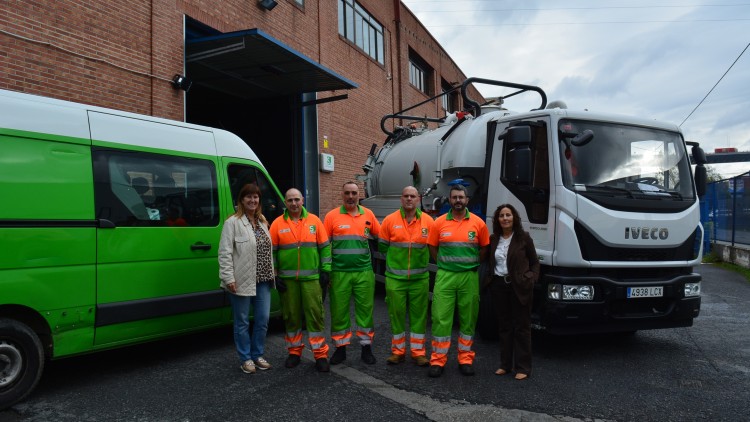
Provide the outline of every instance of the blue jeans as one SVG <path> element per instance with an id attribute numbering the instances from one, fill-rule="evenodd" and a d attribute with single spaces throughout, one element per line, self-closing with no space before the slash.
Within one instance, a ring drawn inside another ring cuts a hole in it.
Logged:
<path id="1" fill-rule="evenodd" d="M 264 282 L 256 284 L 256 296 L 241 296 L 230 294 L 234 325 L 234 340 L 240 360 L 243 364 L 246 360 L 254 360 L 263 356 L 265 340 L 268 327 L 271 301 L 270 282 Z M 252 334 L 250 333 L 249 316 L 252 307 L 253 313 L 253 325 Z"/>

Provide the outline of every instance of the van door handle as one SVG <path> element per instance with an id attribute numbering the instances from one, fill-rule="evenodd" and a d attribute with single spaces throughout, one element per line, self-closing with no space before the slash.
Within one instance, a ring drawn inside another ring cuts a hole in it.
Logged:
<path id="1" fill-rule="evenodd" d="M 191 246 L 191 250 L 210 250 L 212 246 L 211 244 L 207 244 L 202 242 L 199 242 L 192 245 Z"/>

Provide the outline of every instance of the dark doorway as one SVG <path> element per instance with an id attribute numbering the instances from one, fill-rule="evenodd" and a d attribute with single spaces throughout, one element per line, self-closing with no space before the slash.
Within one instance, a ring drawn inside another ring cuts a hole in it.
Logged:
<path id="1" fill-rule="evenodd" d="M 308 204 L 316 208 L 317 198 L 309 198 L 310 194 L 317 197 L 317 115 L 314 108 L 315 92 L 355 89 L 357 84 L 342 77 L 257 28 L 223 33 L 186 16 L 185 49 L 185 75 L 194 82 L 186 97 L 186 121 L 224 129 L 238 135 L 253 149 L 265 166 L 281 191 L 293 186 L 306 192 L 307 185 L 316 192 L 308 192 Z M 303 97 L 308 106 L 303 108 Z"/>
<path id="2" fill-rule="evenodd" d="M 260 99 L 240 99 L 203 86 L 195 86 L 187 93 L 186 104 L 186 122 L 219 128 L 232 132 L 244 140 L 258 156 L 282 192 L 293 186 L 301 186 L 303 181 L 298 177 L 301 166 L 300 159 L 299 142 L 295 142 L 297 131 L 296 117 L 298 108 L 294 99 L 290 97 L 276 97 Z M 187 68 L 187 75 L 191 74 Z"/>

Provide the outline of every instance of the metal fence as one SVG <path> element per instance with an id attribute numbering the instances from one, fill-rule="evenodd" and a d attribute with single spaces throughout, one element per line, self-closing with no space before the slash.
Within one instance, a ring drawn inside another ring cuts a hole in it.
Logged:
<path id="1" fill-rule="evenodd" d="M 714 182 L 708 184 L 706 194 L 701 200 L 701 219 L 706 235 L 704 239 L 704 252 L 710 252 L 710 242 L 718 241 L 729 242 L 733 247 L 735 244 L 750 245 L 750 170 L 749 172 L 730 178 Z"/>

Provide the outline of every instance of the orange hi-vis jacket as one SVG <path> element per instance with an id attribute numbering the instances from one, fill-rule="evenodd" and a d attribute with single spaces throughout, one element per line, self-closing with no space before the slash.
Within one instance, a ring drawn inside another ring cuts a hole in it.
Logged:
<path id="1" fill-rule="evenodd" d="M 331 256 L 329 238 L 319 218 L 302 207 L 302 214 L 297 222 L 293 222 L 287 211 L 281 216 L 274 220 L 269 231 L 272 239 L 274 263 L 279 272 L 280 278 L 296 280 L 317 280 L 320 272 L 330 272 Z"/>
<path id="2" fill-rule="evenodd" d="M 418 210 L 416 212 L 416 218 L 410 222 L 406 221 L 403 207 L 385 217 L 381 226 L 378 245 L 380 252 L 386 253 L 386 275 L 392 278 L 402 280 L 423 280 L 429 277 L 428 266 L 430 257 L 427 242 L 430 231 L 434 221 L 431 216 Z"/>
<path id="3" fill-rule="evenodd" d="M 464 218 L 457 222 L 450 211 L 436 219 L 433 228 L 430 232 L 428 240 L 428 245 L 439 247 L 436 261 L 439 269 L 454 272 L 461 272 L 478 268 L 480 264 L 480 251 L 482 247 L 489 245 L 489 232 L 486 224 L 482 219 L 466 210 Z"/>
<path id="4" fill-rule="evenodd" d="M 358 205 L 359 212 L 354 216 L 350 215 L 343 205 L 328 212 L 324 220 L 324 226 L 330 238 L 332 247 L 332 272 L 358 272 L 372 269 L 368 239 L 378 237 L 380 230 L 380 224 L 370 209 Z"/>

